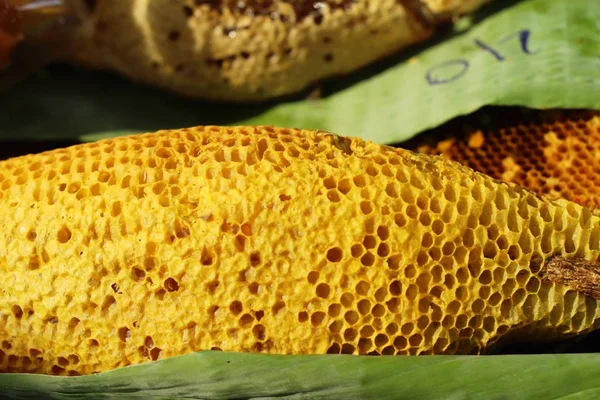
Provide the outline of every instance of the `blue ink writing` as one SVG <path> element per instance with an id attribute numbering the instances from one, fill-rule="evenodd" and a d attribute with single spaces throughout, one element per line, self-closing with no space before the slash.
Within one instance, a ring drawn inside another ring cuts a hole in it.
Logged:
<path id="1" fill-rule="evenodd" d="M 427 73 L 426 78 L 429 85 L 434 85 L 448 83 L 456 80 L 465 74 L 470 66 L 467 60 L 456 59 L 458 60 L 450 60 L 440 64 L 430 69 Z"/>
<path id="2" fill-rule="evenodd" d="M 521 49 L 525 54 L 529 55 L 533 55 L 539 53 L 540 49 L 535 51 L 531 51 L 529 47 L 529 41 L 531 34 L 530 30 L 521 30 L 521 31 L 508 35 L 499 41 L 499 43 L 503 43 L 509 40 L 518 35 L 521 47 Z"/>
<path id="3" fill-rule="evenodd" d="M 470 66 L 469 61 L 462 59 L 455 59 L 443 62 L 434 66 L 427 71 L 426 76 L 427 83 L 431 86 L 453 82 L 465 75 Z M 531 30 L 525 29 L 506 36 L 496 43 L 501 44 L 515 37 L 518 37 L 521 50 L 525 55 L 533 55 L 539 53 L 540 49 L 532 51 L 530 47 Z M 501 62 L 507 60 L 499 51 L 479 39 L 474 39 L 474 44 L 482 50 L 492 55 L 496 61 Z"/>
<path id="4" fill-rule="evenodd" d="M 483 50 L 489 52 L 497 61 L 501 62 L 505 60 L 505 59 L 501 54 L 478 39 L 474 39 L 474 43 Z"/>

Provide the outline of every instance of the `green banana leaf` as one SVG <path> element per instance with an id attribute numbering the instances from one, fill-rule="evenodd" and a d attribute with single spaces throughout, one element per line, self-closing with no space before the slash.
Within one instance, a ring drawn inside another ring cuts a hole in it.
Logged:
<path id="1" fill-rule="evenodd" d="M 600 108 L 600 2 L 587 0 L 534 0 L 514 1 L 498 0 L 471 19 L 461 21 L 449 35 L 411 50 L 345 78 L 331 80 L 322 87 L 323 97 L 317 100 L 295 99 L 260 105 L 219 105 L 182 98 L 145 87 L 137 86 L 112 74 L 76 71 L 63 67 L 52 67 L 0 94 L 0 139 L 86 140 L 137 132 L 202 125 L 265 124 L 326 130 L 350 136 L 359 136 L 382 143 L 397 143 L 409 139 L 418 133 L 460 115 L 468 114 L 485 105 L 518 105 L 535 108 Z"/>
<path id="2" fill-rule="evenodd" d="M 350 356 L 346 355 L 282 356 L 242 353 L 200 352 L 88 376 L 76 377 L 58 377 L 23 374 L 0 374 L 0 396 L 4 399 L 202 399 L 210 400 L 273 399 L 362 399 L 385 400 L 391 399 L 472 400 L 521 400 L 600 399 L 600 354 L 511 356 Z"/>

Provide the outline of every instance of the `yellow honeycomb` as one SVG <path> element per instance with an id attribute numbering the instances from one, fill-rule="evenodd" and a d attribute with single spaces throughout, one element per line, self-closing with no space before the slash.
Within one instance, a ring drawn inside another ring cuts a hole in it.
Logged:
<path id="1" fill-rule="evenodd" d="M 241 351 L 286 354 L 476 354 L 507 337 L 550 340 L 588 331 L 598 326 L 600 308 L 591 291 L 560 273 L 564 265 L 576 271 L 578 263 L 594 263 L 600 253 L 600 220 L 587 209 L 573 203 L 547 201 L 519 187 L 510 186 L 443 159 L 320 132 L 258 127 L 204 127 L 112 139 L 0 162 L 0 269 L 4 284 L 0 294 L 0 370 L 63 375 L 87 374 L 203 350 Z"/>
<path id="2" fill-rule="evenodd" d="M 471 116 L 460 118 L 432 131 L 406 146 L 422 153 L 443 156 L 498 179 L 520 185 L 551 199 L 565 198 L 595 210 L 600 209 L 600 111 L 545 111 L 525 110 L 512 108 L 487 108 Z"/>
<path id="3" fill-rule="evenodd" d="M 438 20 L 421 2 L 390 0 L 181 0 L 155 0 L 144 2 L 129 0 L 104 0 L 79 4 L 84 21 L 73 33 L 66 61 L 80 66 L 105 69 L 118 72 L 136 82 L 151 85 L 187 96 L 229 102 L 259 101 L 294 94 L 313 89 L 315 84 L 331 77 L 347 74 L 429 38 L 437 31 Z M 460 5 L 454 2 L 443 9 L 454 15 Z M 472 2 L 475 9 L 480 2 Z"/>

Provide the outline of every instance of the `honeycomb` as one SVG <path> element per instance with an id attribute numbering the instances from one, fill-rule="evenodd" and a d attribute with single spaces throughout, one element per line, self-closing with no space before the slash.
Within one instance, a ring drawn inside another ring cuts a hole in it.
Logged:
<path id="1" fill-rule="evenodd" d="M 490 2 L 493 0 L 420 0 L 432 12 L 439 15 L 449 15 L 452 17 L 471 12 L 485 4 Z"/>
<path id="2" fill-rule="evenodd" d="M 509 107 L 505 108 L 486 108 L 471 116 L 460 118 L 430 132 L 407 144 L 406 147 L 426 154 L 439 155 L 458 162 L 497 179 L 523 186 L 550 199 L 566 199 L 595 210 L 600 209 L 600 111 L 566 110 L 538 111 Z"/>
<path id="3" fill-rule="evenodd" d="M 553 340 L 589 331 L 600 324 L 599 293 L 586 291 L 584 267 L 594 266 L 600 252 L 600 219 L 576 203 L 547 201 L 530 192 L 492 179 L 451 161 L 321 132 L 260 127 L 203 127 L 118 138 L 0 161 L 0 267 L 4 290 L 0 291 L 0 371 L 69 375 L 89 374 L 202 350 L 256 352 L 276 354 L 478 354 L 507 337 Z"/>
<path id="4" fill-rule="evenodd" d="M 134 81 L 193 97 L 224 101 L 258 101 L 297 93 L 326 78 L 351 72 L 432 36 L 434 28 L 421 11 L 422 5 L 413 1 L 383 0 L 250 0 L 244 1 L 222 0 L 154 0 L 147 2 L 128 0 L 106 0 L 89 3 L 89 9 L 81 12 L 87 16 L 82 26 L 74 33 L 67 61 L 77 65 L 116 71 Z"/>

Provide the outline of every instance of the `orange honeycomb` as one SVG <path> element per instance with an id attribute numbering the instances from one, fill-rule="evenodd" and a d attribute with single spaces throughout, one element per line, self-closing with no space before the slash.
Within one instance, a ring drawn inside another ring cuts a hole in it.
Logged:
<path id="1" fill-rule="evenodd" d="M 118 138 L 0 162 L 0 270 L 5 290 L 0 290 L 0 370 L 66 375 L 88 374 L 202 350 L 244 351 L 283 354 L 467 354 L 483 352 L 506 337 L 551 340 L 590 331 L 600 324 L 598 296 L 560 272 L 565 265 L 570 272 L 600 257 L 600 218 L 575 203 L 547 201 L 528 191 L 492 179 L 451 161 L 319 132 L 258 127 L 205 127 Z"/>
<path id="2" fill-rule="evenodd" d="M 441 155 L 498 179 L 524 186 L 551 199 L 564 198 L 594 209 L 600 209 L 600 111 L 537 111 L 510 107 L 506 108 L 486 108 L 471 116 L 459 118 L 419 137 L 405 146 L 423 153 Z"/>

